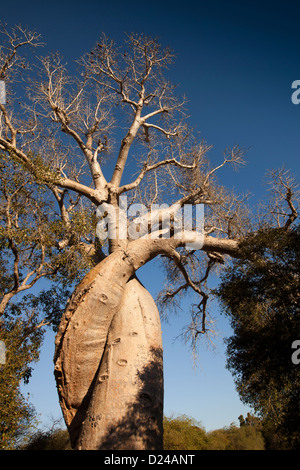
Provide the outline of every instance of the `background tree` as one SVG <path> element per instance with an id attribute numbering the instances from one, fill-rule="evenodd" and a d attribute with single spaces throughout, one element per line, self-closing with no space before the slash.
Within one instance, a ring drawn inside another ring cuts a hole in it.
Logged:
<path id="1" fill-rule="evenodd" d="M 162 447 L 163 395 L 163 371 L 161 330 L 158 310 L 151 296 L 134 275 L 140 267 L 161 254 L 169 283 L 160 298 L 161 305 L 171 306 L 177 295 L 192 291 L 196 297 L 191 312 L 191 322 L 186 333 L 194 345 L 207 330 L 208 276 L 224 259 L 225 255 L 238 256 L 239 242 L 251 228 L 244 197 L 237 197 L 217 180 L 217 171 L 227 165 L 243 164 L 244 150 L 237 146 L 226 149 L 219 165 L 212 167 L 207 158 L 210 147 L 188 128 L 184 109 L 185 99 L 178 98 L 165 73 L 173 58 L 173 53 L 167 48 L 162 48 L 157 41 L 142 35 L 129 35 L 121 48 L 105 37 L 78 62 L 78 69 L 70 74 L 61 57 L 56 53 L 39 59 L 34 75 L 30 75 L 30 68 L 26 65 L 28 92 L 20 107 L 12 100 L 13 82 L 20 50 L 24 44 L 38 45 L 38 36 L 18 28 L 13 34 L 5 31 L 8 41 L 2 56 L 0 78 L 6 80 L 8 92 L 7 106 L 1 105 L 0 149 L 30 173 L 37 183 L 46 185 L 55 195 L 67 227 L 68 221 L 63 204 L 71 193 L 87 200 L 88 209 L 117 214 L 112 230 L 116 233 L 104 244 L 104 221 L 98 232 L 101 243 L 84 232 L 92 227 L 82 221 L 72 235 L 59 242 L 61 247 L 72 245 L 74 239 L 83 252 L 91 254 L 96 264 L 76 288 L 61 319 L 56 339 L 55 372 L 61 407 L 71 436 L 72 445 L 78 449 L 152 449 Z M 176 213 L 181 215 L 187 203 L 194 207 L 205 206 L 205 225 L 196 231 L 195 226 L 183 232 L 176 224 Z M 122 197 L 126 195 L 128 203 L 126 237 L 122 237 L 119 221 L 124 211 Z M 144 212 L 136 214 L 136 202 L 143 203 Z M 167 207 L 153 210 L 153 203 L 168 203 Z"/>
<path id="2" fill-rule="evenodd" d="M 185 415 L 175 417 L 164 417 L 164 450 L 205 450 L 208 446 L 208 439 L 205 431 L 199 422 Z"/>
<path id="3" fill-rule="evenodd" d="M 299 299 L 300 245 L 300 229 L 298 224 L 296 227 L 263 229 L 247 237 L 240 246 L 242 254 L 240 260 L 235 260 L 222 277 L 222 281 L 218 289 L 218 293 L 225 311 L 229 318 L 233 329 L 233 334 L 227 341 L 227 366 L 233 373 L 241 399 L 252 407 L 263 418 L 264 428 L 267 433 L 276 434 L 283 448 L 299 448 L 300 442 L 299 413 L 300 368 L 292 362 L 292 343 L 299 338 L 300 324 Z"/>
<path id="4" fill-rule="evenodd" d="M 31 374 L 31 363 L 38 360 L 39 352 L 46 326 L 52 326 L 55 331 L 70 293 L 70 286 L 83 275 L 93 263 L 93 251 L 80 240 L 81 232 L 87 237 L 95 225 L 95 220 L 78 198 L 70 199 L 66 191 L 60 191 L 50 186 L 42 186 L 17 162 L 2 153 L 0 164 L 0 339 L 4 342 L 6 351 L 6 360 L 1 369 L 1 423 L 0 430 L 3 448 L 9 448 L 19 442 L 20 435 L 35 417 L 33 408 L 21 394 L 19 388 L 21 381 L 28 382 Z M 45 280 L 41 291 L 40 281 Z"/>
<path id="5" fill-rule="evenodd" d="M 32 296 L 26 296 L 20 300 L 20 294 L 33 287 L 40 277 L 46 274 L 44 271 L 46 243 L 41 242 L 43 229 L 42 196 L 39 202 L 33 197 L 32 179 L 24 178 L 23 172 L 17 171 L 16 164 L 12 163 L 3 155 L 1 160 L 0 187 L 0 241 L 1 251 L 0 262 L 1 266 L 0 285 L 0 339 L 5 346 L 5 359 L 1 367 L 0 387 L 1 405 L 0 433 L 1 437 L 1 448 L 12 448 L 18 444 L 20 436 L 24 435 L 36 417 L 33 409 L 20 392 L 19 387 L 21 381 L 28 382 L 31 372 L 30 364 L 38 359 L 38 355 L 43 335 L 43 328 L 46 322 L 36 314 L 37 299 Z M 18 295 L 18 302 L 13 302 Z"/>
<path id="6" fill-rule="evenodd" d="M 33 408 L 21 394 L 19 388 L 21 381 L 28 382 L 31 374 L 31 364 L 38 359 L 46 325 L 50 325 L 55 329 L 62 313 L 63 308 L 70 294 L 68 288 L 83 269 L 88 260 L 81 255 L 73 240 L 72 245 L 62 248 L 57 240 L 59 235 L 63 237 L 60 243 L 65 245 L 65 240 L 73 235 L 75 225 L 78 233 L 80 216 L 78 209 L 74 218 L 70 213 L 69 226 L 65 225 L 60 212 L 56 213 L 54 205 L 55 198 L 51 201 L 49 191 L 35 183 L 30 174 L 26 174 L 18 164 L 2 155 L 0 166 L 0 262 L 1 269 L 0 280 L 0 339 L 5 345 L 5 362 L 1 367 L 0 385 L 1 407 L 0 432 L 2 448 L 10 448 L 18 443 L 32 421 L 35 425 L 35 414 Z M 42 290 L 37 287 L 41 279 L 47 279 Z M 62 270 L 64 283 L 60 278 Z M 68 270 L 68 276 L 64 275 Z"/>
<path id="7" fill-rule="evenodd" d="M 35 411 L 27 399 L 20 393 L 19 386 L 22 380 L 27 381 L 30 371 L 29 366 L 37 357 L 37 353 L 40 343 L 40 336 L 37 331 L 30 336 L 30 340 L 25 335 L 26 326 L 20 321 L 14 321 L 10 320 L 5 322 L 5 327 L 2 323 L 0 330 L 0 340 L 5 342 L 6 354 L 5 364 L 0 364 L 0 396 L 1 400 L 0 415 L 0 449 L 13 449 L 17 447 L 30 432 L 36 423 L 37 419 Z"/>
<path id="8" fill-rule="evenodd" d="M 260 426 L 245 425 L 238 427 L 232 423 L 230 426 L 212 431 L 207 434 L 208 442 L 207 450 L 265 450 L 265 443 L 263 434 Z"/>
<path id="9" fill-rule="evenodd" d="M 248 414 L 244 421 L 244 424 L 238 427 L 233 424 L 227 427 L 208 432 L 203 429 L 202 425 L 193 418 L 183 415 L 168 417 L 164 417 L 164 450 L 171 450 L 265 450 L 264 439 L 262 432 L 260 420 Z M 50 430 L 39 431 L 33 435 L 31 440 L 23 448 L 27 450 L 69 450 L 71 447 L 68 432 L 60 428 L 58 423 L 54 423 Z"/>

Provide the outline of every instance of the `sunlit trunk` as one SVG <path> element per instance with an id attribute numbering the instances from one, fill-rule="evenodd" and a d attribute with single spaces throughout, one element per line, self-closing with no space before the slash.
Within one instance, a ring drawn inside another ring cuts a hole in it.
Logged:
<path id="1" fill-rule="evenodd" d="M 62 411 L 70 433 L 73 447 L 80 449 L 162 449 L 163 390 L 163 370 L 161 329 L 158 310 L 151 296 L 135 277 L 135 273 L 140 267 L 159 254 L 174 255 L 174 249 L 186 241 L 179 240 L 157 239 L 151 240 L 139 239 L 118 248 L 88 273 L 73 294 L 62 318 L 56 339 L 55 364 L 55 374 Z M 214 249 L 226 253 L 237 248 L 232 242 L 206 237 L 203 249 Z"/>
<path id="2" fill-rule="evenodd" d="M 163 389 L 163 367 L 161 329 L 158 310 L 151 296 L 134 276 L 134 269 L 123 254 L 119 252 L 111 255 L 94 268 L 85 278 L 76 290 L 64 314 L 56 340 L 55 365 L 55 374 L 62 411 L 69 430 L 73 447 L 80 449 L 162 449 Z"/>

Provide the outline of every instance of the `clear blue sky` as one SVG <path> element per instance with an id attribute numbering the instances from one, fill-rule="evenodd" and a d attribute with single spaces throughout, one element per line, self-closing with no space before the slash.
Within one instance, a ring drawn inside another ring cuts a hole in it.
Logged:
<path id="1" fill-rule="evenodd" d="M 179 84 L 189 99 L 190 123 L 199 130 L 206 141 L 214 146 L 211 155 L 213 161 L 218 162 L 225 147 L 237 144 L 251 148 L 247 156 L 248 164 L 237 173 L 224 171 L 224 182 L 240 191 L 253 192 L 253 202 L 266 191 L 262 183 L 267 169 L 280 167 L 284 164 L 299 177 L 300 127 L 300 107 L 291 103 L 291 83 L 300 77 L 299 47 L 300 41 L 299 15 L 300 5 L 295 1 L 256 1 L 246 2 L 221 0 L 199 1 L 99 1 L 77 2 L 64 0 L 47 2 L 16 0 L 12 2 L 2 2 L 0 19 L 11 25 L 20 23 L 41 33 L 50 50 L 60 50 L 66 60 L 72 60 L 92 48 L 102 31 L 116 40 L 122 39 L 124 32 L 143 32 L 160 38 L 162 44 L 169 45 L 177 54 L 177 60 L 171 71 L 173 81 Z M 230 335 L 229 325 L 215 307 L 219 335 L 214 352 L 205 347 L 200 350 L 199 365 L 195 371 L 190 352 L 180 341 L 172 342 L 188 319 L 183 316 L 171 318 L 169 325 L 163 324 L 165 368 L 165 414 L 185 413 L 201 421 L 207 430 L 227 426 L 249 410 L 240 403 L 231 375 L 225 368 L 223 337 Z M 59 410 L 52 372 L 53 336 L 48 335 L 39 364 L 36 368 L 30 383 L 24 390 L 30 392 L 32 401 L 45 422 L 50 415 L 59 416 Z M 144 268 L 140 278 L 155 297 L 164 280 L 154 266 Z"/>

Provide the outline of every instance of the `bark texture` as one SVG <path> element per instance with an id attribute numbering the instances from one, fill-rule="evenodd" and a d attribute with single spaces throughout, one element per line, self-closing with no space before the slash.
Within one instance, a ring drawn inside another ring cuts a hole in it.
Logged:
<path id="1" fill-rule="evenodd" d="M 72 446 L 77 449 L 120 450 L 147 450 L 162 449 L 163 391 L 163 366 L 161 328 L 158 310 L 151 296 L 134 276 L 137 269 L 159 254 L 175 257 L 177 247 L 190 240 L 182 240 L 155 239 L 151 240 L 139 239 L 119 247 L 90 271 L 74 291 L 62 318 L 56 340 L 55 361 L 55 374 L 61 408 L 71 437 Z M 227 240 L 219 240 L 207 236 L 202 249 L 209 250 L 213 247 L 224 253 L 236 250 L 236 245 Z"/>
<path id="2" fill-rule="evenodd" d="M 118 251 L 99 263 L 84 279 L 75 291 L 64 314 L 56 339 L 55 364 L 55 374 L 61 407 L 69 430 L 73 447 L 79 449 L 121 449 L 162 449 L 163 385 L 163 363 L 160 318 L 154 301 L 148 292 L 133 275 L 136 265 L 128 255 Z"/>

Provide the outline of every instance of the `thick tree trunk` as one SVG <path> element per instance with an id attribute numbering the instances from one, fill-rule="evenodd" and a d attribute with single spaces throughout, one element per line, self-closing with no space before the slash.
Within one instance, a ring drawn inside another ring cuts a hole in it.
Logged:
<path id="1" fill-rule="evenodd" d="M 113 319 L 108 332 L 108 336 L 102 360 L 100 365 L 86 416 L 80 432 L 77 448 L 82 449 L 114 449 L 127 450 L 162 449 L 163 388 L 163 366 L 161 332 L 159 313 L 151 296 L 141 285 L 137 279 L 131 279 L 126 285 L 120 307 Z"/>
<path id="2" fill-rule="evenodd" d="M 163 389 L 163 369 L 161 331 L 159 314 L 152 298 L 134 276 L 137 269 L 159 254 L 174 256 L 176 247 L 191 241 L 188 236 L 181 240 L 171 239 L 139 239 L 122 246 L 116 246 L 116 250 L 90 271 L 76 289 L 62 318 L 56 339 L 55 362 L 55 374 L 61 407 L 69 430 L 73 447 L 80 449 L 130 449 L 147 450 L 162 449 Z M 236 242 L 206 237 L 203 250 L 225 253 L 236 252 L 238 246 Z"/>
<path id="3" fill-rule="evenodd" d="M 75 291 L 63 316 L 56 340 L 55 365 L 55 374 L 62 411 L 69 430 L 73 447 L 80 449 L 116 449 L 127 450 L 162 449 L 163 389 L 163 366 L 161 332 L 159 313 L 151 296 L 133 275 L 135 270 L 132 264 L 122 252 L 112 254 L 93 269 L 85 278 Z"/>

